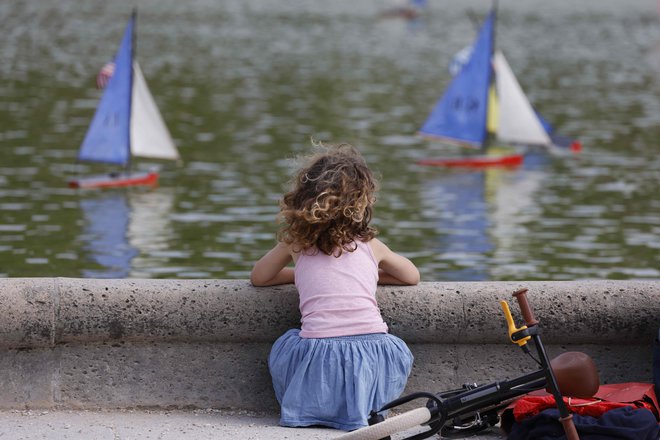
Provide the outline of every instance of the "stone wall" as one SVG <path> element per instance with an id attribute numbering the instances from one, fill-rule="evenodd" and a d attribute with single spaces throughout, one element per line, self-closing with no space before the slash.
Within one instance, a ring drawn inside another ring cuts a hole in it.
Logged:
<path id="1" fill-rule="evenodd" d="M 167 407 L 236 408 L 264 411 L 277 411 L 267 366 L 267 356 L 274 339 L 300 322 L 294 286 L 255 288 L 245 280 L 114 280 L 51 278 L 0 278 L 0 408 L 88 408 Z M 550 355 L 571 350 L 583 351 L 594 357 L 604 383 L 651 380 L 651 344 L 657 335 L 660 313 L 660 281 L 573 281 L 569 282 L 426 282 L 414 287 L 380 286 L 377 298 L 390 331 L 406 341 L 415 355 L 415 365 L 406 391 L 439 391 L 474 382 L 483 383 L 517 376 L 534 369 L 535 363 L 509 342 L 499 300 L 507 298 L 519 326 L 522 318 L 510 293 L 522 287 L 529 288 L 529 299 L 543 330 L 543 340 Z"/>

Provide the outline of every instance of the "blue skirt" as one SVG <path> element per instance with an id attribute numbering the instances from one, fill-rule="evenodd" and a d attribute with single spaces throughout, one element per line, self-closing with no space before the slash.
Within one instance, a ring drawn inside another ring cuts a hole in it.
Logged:
<path id="1" fill-rule="evenodd" d="M 295 427 L 321 425 L 348 431 L 365 426 L 370 412 L 399 397 L 404 389 L 413 364 L 412 353 L 401 339 L 389 334 L 373 334 L 314 339 L 299 337 L 299 328 L 288 331 L 274 343 L 269 356 L 269 366 L 275 393 L 281 407 L 280 425 Z"/>

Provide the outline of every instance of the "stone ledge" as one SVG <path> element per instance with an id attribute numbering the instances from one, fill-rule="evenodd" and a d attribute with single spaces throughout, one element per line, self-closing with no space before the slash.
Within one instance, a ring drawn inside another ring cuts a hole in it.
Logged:
<path id="1" fill-rule="evenodd" d="M 0 408 L 96 408 L 159 407 L 234 408 L 277 412 L 266 362 L 271 343 L 286 330 L 299 324 L 295 287 L 254 288 L 245 280 L 115 280 L 48 278 L 0 279 Z M 543 328 L 543 339 L 551 356 L 567 350 L 581 350 L 591 355 L 598 365 L 603 382 L 651 381 L 651 344 L 657 334 L 660 311 L 660 281 L 577 281 L 573 282 L 501 282 L 425 283 L 412 287 L 385 286 L 378 289 L 379 302 L 390 330 L 408 343 L 416 359 L 406 392 L 422 390 L 436 392 L 470 382 L 481 383 L 516 376 L 535 367 L 509 342 L 499 303 L 520 287 L 528 287 L 530 301 Z M 519 316 L 517 306 L 510 301 L 515 316 Z"/>
<path id="2" fill-rule="evenodd" d="M 298 326 L 300 317 L 297 307 L 297 295 L 294 286 L 255 288 L 245 280 L 162 280 L 140 279 L 115 280 L 52 278 L 7 278 L 0 281 L 0 346 L 7 348 L 50 347 L 65 343 L 116 341 L 155 341 L 272 342 L 287 329 Z M 383 314 L 392 331 L 410 343 L 449 343 L 468 344 L 503 343 L 507 341 L 499 300 L 509 299 L 514 316 L 518 311 L 509 294 L 520 287 L 528 287 L 530 302 L 545 330 L 544 337 L 548 343 L 603 344 L 635 344 L 653 337 L 657 329 L 657 319 L 660 315 L 660 281 L 578 281 L 574 282 L 426 282 L 414 287 L 380 286 L 378 297 Z"/>

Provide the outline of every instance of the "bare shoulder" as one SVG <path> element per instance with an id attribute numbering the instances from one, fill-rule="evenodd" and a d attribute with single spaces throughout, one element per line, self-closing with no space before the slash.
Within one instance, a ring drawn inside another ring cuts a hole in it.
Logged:
<path id="1" fill-rule="evenodd" d="M 392 251 L 388 246 L 379 240 L 374 238 L 369 243 L 379 268 L 379 284 L 414 285 L 419 283 L 420 278 L 419 271 L 409 259 Z"/>
<path id="2" fill-rule="evenodd" d="M 282 242 L 278 242 L 274 248 L 278 253 L 285 254 L 293 255 L 292 245 Z"/>
<path id="3" fill-rule="evenodd" d="M 373 253 L 376 260 L 380 262 L 391 250 L 381 241 L 377 238 L 373 238 L 367 243 L 371 248 Z"/>

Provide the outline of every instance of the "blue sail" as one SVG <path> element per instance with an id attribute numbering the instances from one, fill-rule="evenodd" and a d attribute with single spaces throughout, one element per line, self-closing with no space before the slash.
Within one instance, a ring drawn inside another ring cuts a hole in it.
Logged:
<path id="1" fill-rule="evenodd" d="M 133 54 L 132 39 L 135 18 L 134 14 L 129 21 L 125 31 L 118 51 L 115 58 L 115 70 L 107 86 L 84 139 L 78 156 L 78 160 L 113 163 L 124 165 L 130 160 L 130 123 L 132 84 L 132 66 Z"/>
<path id="2" fill-rule="evenodd" d="M 460 71 L 452 80 L 421 129 L 420 134 L 436 137 L 440 137 L 464 143 L 481 146 L 487 137 L 486 126 L 488 99 L 488 90 L 491 80 L 492 73 L 491 58 L 493 50 L 493 29 L 495 12 L 491 11 L 482 26 L 475 42 L 470 58 Z"/>

